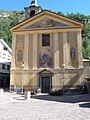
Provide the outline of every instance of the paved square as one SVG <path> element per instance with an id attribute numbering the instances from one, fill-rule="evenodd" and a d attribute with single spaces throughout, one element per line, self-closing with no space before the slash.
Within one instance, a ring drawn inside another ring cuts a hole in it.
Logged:
<path id="1" fill-rule="evenodd" d="M 81 95 L 65 96 L 51 96 L 45 95 L 47 96 L 35 96 L 29 101 L 25 100 L 24 97 L 25 96 L 18 95 L 14 93 L 4 93 L 3 96 L 0 96 L 0 120 L 90 120 L 90 94 L 85 95 Z"/>

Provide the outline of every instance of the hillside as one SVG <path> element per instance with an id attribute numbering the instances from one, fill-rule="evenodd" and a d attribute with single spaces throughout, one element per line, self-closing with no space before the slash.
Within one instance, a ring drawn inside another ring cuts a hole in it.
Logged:
<path id="1" fill-rule="evenodd" d="M 23 11 L 16 11 L 4 10 L 0 10 L 0 18 L 6 18 L 17 13 L 21 18 L 21 19 L 25 18 L 25 12 Z"/>
<path id="2" fill-rule="evenodd" d="M 0 10 L 0 18 L 3 17 L 7 17 L 11 15 L 12 13 L 13 15 L 13 11 L 5 11 L 7 10 L 3 11 L 5 10 Z"/>
<path id="3" fill-rule="evenodd" d="M 0 10 L 0 38 L 5 40 L 7 44 L 11 47 L 12 40 L 12 36 L 10 30 L 10 28 L 20 22 L 25 19 L 25 12 L 23 11 L 12 11 Z"/>
<path id="4" fill-rule="evenodd" d="M 5 40 L 7 44 L 11 47 L 12 40 L 12 36 L 10 30 L 11 26 L 12 27 L 18 23 L 25 19 L 25 12 L 23 11 L 12 11 L 0 10 L 0 38 Z M 58 12 L 57 14 L 65 16 L 71 19 L 73 19 L 77 21 L 82 22 L 84 25 L 82 32 L 82 36 L 83 44 L 82 43 L 83 47 L 83 57 L 86 58 L 90 57 L 90 16 L 87 16 L 83 14 L 78 13 L 74 14 L 75 13 L 68 14 L 67 12 L 67 15 L 65 15 L 61 12 Z"/>

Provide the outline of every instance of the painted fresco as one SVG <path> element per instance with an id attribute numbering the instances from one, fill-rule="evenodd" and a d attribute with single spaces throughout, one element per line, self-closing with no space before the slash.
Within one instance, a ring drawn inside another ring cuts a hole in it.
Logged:
<path id="1" fill-rule="evenodd" d="M 36 23 L 26 27 L 25 29 L 36 28 L 41 28 L 54 27 L 65 26 L 69 26 L 63 23 L 58 22 L 47 18 L 44 19 L 43 19 L 38 22 L 36 22 Z"/>
<path id="2" fill-rule="evenodd" d="M 76 59 L 76 48 L 72 47 L 70 50 L 70 55 L 71 61 L 75 61 Z"/>
<path id="3" fill-rule="evenodd" d="M 43 52 L 45 53 L 41 52 L 39 54 L 39 67 L 42 68 L 49 68 L 47 67 L 52 68 L 53 66 L 53 62 L 52 55 L 50 50 L 46 50 L 48 51 Z"/>
<path id="4" fill-rule="evenodd" d="M 18 61 L 22 61 L 22 53 L 23 53 L 21 49 L 18 50 L 17 59 Z"/>
<path id="5" fill-rule="evenodd" d="M 20 68 L 22 66 L 23 62 L 23 52 L 22 48 L 17 48 L 16 51 L 16 56 L 15 60 L 16 58 L 16 63 L 15 63 L 18 68 Z"/>

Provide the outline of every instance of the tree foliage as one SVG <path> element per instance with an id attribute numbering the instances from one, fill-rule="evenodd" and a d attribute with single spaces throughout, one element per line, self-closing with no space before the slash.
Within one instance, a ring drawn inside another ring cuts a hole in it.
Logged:
<path id="1" fill-rule="evenodd" d="M 11 15 L 7 17 L 1 17 L 0 20 L 0 39 L 4 39 L 9 46 L 11 47 L 12 41 L 12 35 L 10 31 L 11 26 L 12 27 L 24 19 L 24 13 L 22 10 L 21 12 L 13 11 L 13 14 L 9 14 Z"/>
<path id="2" fill-rule="evenodd" d="M 90 15 L 88 16 L 87 16 L 83 14 L 78 13 L 74 14 L 76 13 L 70 13 L 72 14 L 66 13 L 68 14 L 63 16 L 65 16 L 76 21 L 83 23 L 82 37 L 82 43 L 83 49 L 82 50 L 84 59 L 85 58 L 90 58 Z M 58 12 L 58 14 L 62 15 L 63 13 L 62 12 Z"/>
<path id="3" fill-rule="evenodd" d="M 9 46 L 11 47 L 12 40 L 12 36 L 10 30 L 10 28 L 17 24 L 18 23 L 25 19 L 25 12 L 23 11 L 17 12 L 19 11 L 13 11 L 13 14 L 11 14 L 7 17 L 1 17 L 0 20 L 0 39 L 4 39 Z M 83 50 L 82 48 L 83 53 L 83 57 L 86 58 L 90 57 L 90 23 L 89 18 L 90 20 L 90 14 L 89 16 L 83 15 L 85 14 L 75 13 L 74 13 L 69 14 L 68 12 L 66 16 L 64 13 L 63 13 L 59 11 L 57 14 L 62 15 L 69 18 L 77 21 L 83 23 L 84 26 L 82 32 L 82 37 L 83 43 L 82 41 Z"/>

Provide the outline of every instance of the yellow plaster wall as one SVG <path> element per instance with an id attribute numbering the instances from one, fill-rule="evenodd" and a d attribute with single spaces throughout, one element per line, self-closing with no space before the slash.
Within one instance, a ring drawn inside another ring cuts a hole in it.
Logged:
<path id="1" fill-rule="evenodd" d="M 21 29 L 22 28 L 27 27 L 26 26 L 34 23 L 38 21 L 37 20 L 36 18 L 35 21 L 31 21 L 31 23 L 29 23 L 30 21 L 22 26 L 19 27 L 22 27 L 19 29 L 18 29 L 15 31 L 13 31 L 13 37 L 12 42 L 13 40 L 13 47 L 15 45 L 15 47 L 13 49 L 13 53 L 12 53 L 13 58 L 11 68 L 11 72 L 10 85 L 21 85 L 22 83 L 22 64 L 25 63 L 27 67 L 27 68 L 24 69 L 24 74 L 23 78 L 24 82 L 23 81 L 24 86 L 29 86 L 33 88 L 37 88 L 38 86 L 38 77 L 37 73 L 44 69 L 46 68 L 42 68 L 41 70 L 38 66 L 39 58 L 39 53 L 40 51 L 44 53 L 45 52 L 49 49 L 52 53 L 53 63 L 52 72 L 53 70 L 54 75 L 52 79 L 52 86 L 56 88 L 62 87 L 62 75 L 61 68 L 62 70 L 62 65 L 65 61 L 66 66 L 68 69 L 65 74 L 65 85 L 76 85 L 83 84 L 83 68 L 80 70 L 78 70 L 80 61 L 81 57 L 80 58 L 78 57 L 83 55 L 82 54 L 78 52 L 77 57 L 76 63 L 72 66 L 70 62 L 70 47 L 72 46 L 77 47 L 78 44 L 78 50 L 79 52 L 82 48 L 82 46 L 81 45 L 79 50 L 79 44 L 83 44 L 81 42 L 80 33 L 81 35 L 81 28 L 75 27 L 77 28 L 73 28 L 70 26 L 62 28 L 61 27 L 53 28 L 41 28 L 37 29 L 37 28 L 26 30 L 25 29 L 21 30 Z M 42 47 L 42 34 L 50 34 L 50 47 Z M 18 62 L 17 59 L 17 53 L 20 48 L 23 50 L 23 58 L 21 62 Z M 58 20 L 60 19 L 59 17 L 55 18 L 55 16 L 52 16 L 52 19 L 56 20 L 63 22 L 65 21 L 63 20 Z M 77 72 L 76 72 L 72 69 L 73 70 L 69 70 L 69 68 L 77 68 Z M 43 18 L 37 18 L 41 20 L 41 19 L 45 18 L 45 16 L 41 17 Z M 64 22 L 67 23 L 70 25 L 73 25 L 67 22 L 71 21 L 69 21 Z M 28 49 L 25 48 L 26 45 L 28 45 Z M 27 40 L 27 44 L 25 43 Z M 80 40 L 80 42 L 77 41 Z M 25 52 L 29 51 L 28 52 L 28 53 Z M 28 57 L 27 58 L 27 59 L 24 58 Z M 83 66 L 83 64 L 80 65 Z M 51 69 L 47 68 L 46 69 L 50 69 L 49 70 Z M 14 53 L 15 51 L 15 54 L 13 54 Z M 27 55 L 29 56 L 24 56 Z M 27 33 L 27 37 L 26 35 Z M 76 36 L 78 35 L 78 37 Z M 56 42 L 57 40 L 57 44 Z M 79 64 L 78 62 L 79 60 Z M 78 31 L 78 34 L 77 33 Z M 15 43 L 16 42 L 16 45 Z"/>

